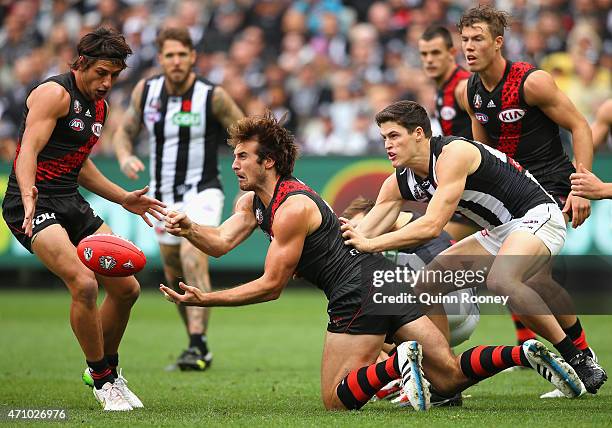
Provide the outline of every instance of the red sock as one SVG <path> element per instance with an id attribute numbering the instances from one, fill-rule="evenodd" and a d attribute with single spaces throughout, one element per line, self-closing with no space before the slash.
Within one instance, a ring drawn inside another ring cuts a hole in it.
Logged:
<path id="1" fill-rule="evenodd" d="M 464 352 L 460 356 L 461 368 L 463 372 L 468 378 L 480 381 L 496 374 L 508 368 L 518 366 L 531 367 L 527 359 L 521 346 L 477 346 Z"/>
<path id="2" fill-rule="evenodd" d="M 576 322 L 573 326 L 563 330 L 570 338 L 574 344 L 578 349 L 582 351 L 587 350 L 589 346 L 586 339 L 586 335 L 584 330 L 581 325 L 581 324 L 578 318 Z"/>
<path id="3" fill-rule="evenodd" d="M 368 402 L 373 395 L 392 380 L 400 378 L 401 375 L 396 353 L 387 360 L 351 371 L 338 385 L 336 391 L 338 397 L 347 409 L 351 410 L 355 410 L 359 409 Z"/>
<path id="4" fill-rule="evenodd" d="M 534 339 L 538 336 L 531 330 L 525 326 L 523 324 L 520 320 L 518 316 L 512 313 L 512 319 L 514 323 L 516 331 L 517 341 L 519 345 L 530 339 Z"/>

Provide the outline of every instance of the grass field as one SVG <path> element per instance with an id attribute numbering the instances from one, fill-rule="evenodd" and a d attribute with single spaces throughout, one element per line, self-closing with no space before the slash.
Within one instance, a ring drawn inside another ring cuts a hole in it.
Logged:
<path id="1" fill-rule="evenodd" d="M 319 399 L 319 367 L 326 317 L 324 295 L 316 291 L 290 289 L 276 302 L 241 308 L 214 309 L 209 339 L 215 358 L 212 369 L 204 373 L 165 372 L 164 367 L 172 362 L 187 342 L 174 307 L 154 292 L 144 292 L 136 306 L 121 349 L 121 365 L 133 391 L 139 395 L 147 408 L 125 413 L 104 414 L 90 392 L 79 380 L 85 362 L 68 323 L 69 298 L 67 293 L 59 291 L 0 292 L 0 408 L 67 408 L 70 425 L 165 426 L 263 426 L 365 426 L 394 427 L 399 425 L 436 427 L 491 426 L 525 426 L 550 427 L 612 426 L 612 383 L 605 385 L 598 395 L 576 400 L 539 400 L 538 395 L 550 389 L 548 383 L 531 371 L 503 373 L 468 390 L 463 408 L 438 409 L 422 414 L 394 407 L 387 402 L 370 403 L 360 412 L 325 412 Z M 510 317 L 485 315 L 469 343 L 460 349 L 479 344 L 512 344 L 514 340 Z M 590 342 L 595 348 L 604 367 L 612 367 L 611 317 L 581 317 Z"/>

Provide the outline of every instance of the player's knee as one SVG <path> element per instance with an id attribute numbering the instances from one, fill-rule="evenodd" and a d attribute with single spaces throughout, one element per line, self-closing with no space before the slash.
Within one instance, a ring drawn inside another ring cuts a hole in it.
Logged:
<path id="1" fill-rule="evenodd" d="M 138 282 L 135 277 L 128 277 L 120 287 L 115 287 L 113 295 L 113 299 L 122 302 L 120 303 L 130 304 L 130 305 L 136 302 L 140 294 L 140 286 Z"/>
<path id="2" fill-rule="evenodd" d="M 488 276 L 486 281 L 487 287 L 492 293 L 499 294 L 503 294 L 508 288 L 510 282 L 509 278 L 499 273 L 491 272 Z"/>
<path id="3" fill-rule="evenodd" d="M 97 301 L 98 291 L 98 283 L 93 275 L 84 274 L 82 275 L 78 275 L 68 281 L 68 286 L 70 290 L 73 301 L 79 302 L 89 306 L 95 306 Z"/>

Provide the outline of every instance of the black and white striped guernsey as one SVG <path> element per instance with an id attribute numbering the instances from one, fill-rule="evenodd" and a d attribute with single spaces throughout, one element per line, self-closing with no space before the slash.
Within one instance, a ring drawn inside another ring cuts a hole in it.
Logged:
<path id="1" fill-rule="evenodd" d="M 512 158 L 497 150 L 478 142 L 455 136 L 433 137 L 430 141 L 430 152 L 429 175 L 423 179 L 408 168 L 397 168 L 396 174 L 401 194 L 404 199 L 425 202 L 430 201 L 437 187 L 436 164 L 444 146 L 455 140 L 464 140 L 477 147 L 481 155 L 481 162 L 476 171 L 467 177 L 464 191 L 458 205 L 456 212 L 463 215 L 482 227 L 489 229 L 506 223 L 513 219 L 522 217 L 532 208 L 540 204 L 555 203 L 553 199 L 542 187 L 531 174 Z"/>
<path id="2" fill-rule="evenodd" d="M 199 192 L 208 188 L 221 188 L 217 151 L 218 145 L 224 143 L 226 135 L 222 125 L 212 113 L 212 101 L 215 85 L 203 78 L 197 76 L 192 86 L 181 96 L 173 96 L 168 94 L 163 74 L 146 80 L 141 103 L 142 120 L 149 133 L 150 155 L 150 191 L 154 197 L 168 203 L 181 202 L 186 192 Z"/>

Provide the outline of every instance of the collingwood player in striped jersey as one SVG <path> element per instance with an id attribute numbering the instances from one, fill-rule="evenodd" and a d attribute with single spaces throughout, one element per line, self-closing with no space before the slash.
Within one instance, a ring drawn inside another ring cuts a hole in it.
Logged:
<path id="1" fill-rule="evenodd" d="M 454 212 L 459 212 L 483 227 L 483 231 L 462 240 L 441 254 L 445 256 L 470 256 L 471 270 L 484 269 L 488 272 L 487 285 L 492 292 L 509 297 L 510 306 L 517 314 L 523 314 L 531 329 L 551 342 L 575 370 L 589 392 L 595 393 L 607 378 L 606 373 L 588 354 L 577 349 L 571 339 L 563 330 L 542 297 L 524 282 L 546 265 L 551 257 L 559 253 L 565 241 L 566 229 L 564 217 L 552 196 L 546 192 L 529 172 L 507 155 L 484 144 L 458 137 L 432 137 L 428 115 L 423 107 L 412 101 L 401 101 L 384 108 L 376 117 L 389 159 L 396 170 L 383 184 L 375 206 L 361 222 L 357 231 L 346 219 L 342 227 L 345 243 L 363 252 L 377 252 L 416 245 L 438 236 Z M 424 216 L 396 231 L 385 233 L 396 220 L 405 199 L 429 202 Z M 451 262 L 436 257 L 432 263 L 436 265 L 435 269 L 467 269 L 462 262 L 460 267 L 450 266 Z M 428 287 L 427 292 L 431 293 L 430 284 L 419 284 L 416 292 Z M 373 238 L 365 239 L 364 233 Z"/>
<path id="2" fill-rule="evenodd" d="M 144 170 L 144 165 L 133 153 L 132 143 L 144 125 L 148 132 L 150 148 L 150 193 L 173 209 L 185 212 L 200 223 L 215 226 L 220 223 L 224 198 L 219 175 L 217 146 L 225 143 L 226 129 L 244 115 L 224 89 L 195 74 L 193 70 L 196 55 L 188 30 L 181 28 L 164 28 L 157 37 L 158 57 L 163 73 L 138 82 L 132 93 L 130 105 L 114 138 L 113 142 L 121 169 L 129 178 L 136 179 L 138 172 Z M 160 223 L 156 229 L 166 280 L 176 286 L 180 277 L 206 291 L 211 290 L 207 256 L 196 249 L 186 240 L 167 234 Z M 179 306 L 179 312 L 186 326 L 190 344 L 177 359 L 177 366 L 182 370 L 205 370 L 211 365 L 212 357 L 207 345 L 206 334 L 209 315 L 209 308 L 187 308 Z"/>

